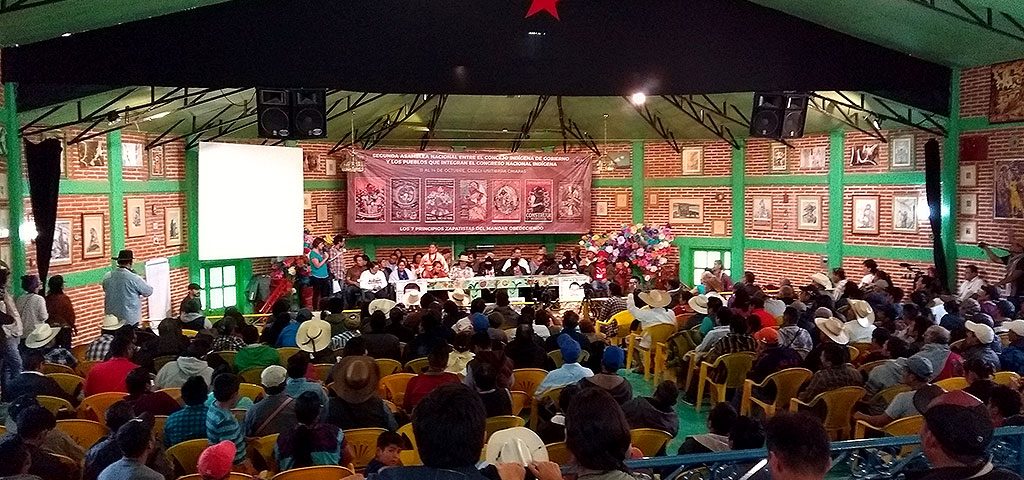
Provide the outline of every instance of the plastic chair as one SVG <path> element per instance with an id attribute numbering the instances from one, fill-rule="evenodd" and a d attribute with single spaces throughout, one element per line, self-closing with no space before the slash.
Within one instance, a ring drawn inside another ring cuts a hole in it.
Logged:
<path id="1" fill-rule="evenodd" d="M 969 385 L 965 377 L 952 377 L 940 381 L 934 382 L 935 385 L 941 387 L 947 392 L 965 389 Z"/>
<path id="2" fill-rule="evenodd" d="M 69 397 L 76 398 L 81 393 L 81 389 L 84 383 L 84 379 L 76 374 L 62 373 L 51 373 L 46 375 L 46 376 L 53 379 Z"/>
<path id="3" fill-rule="evenodd" d="M 1016 382 L 1020 382 L 1021 376 L 1015 372 L 1009 371 L 1001 371 L 995 373 L 993 379 L 995 383 L 1003 385 L 1012 386 Z"/>
<path id="4" fill-rule="evenodd" d="M 86 378 L 93 367 L 97 364 L 102 363 L 99 361 L 80 361 L 76 367 L 77 374 L 82 377 Z"/>
<path id="5" fill-rule="evenodd" d="M 393 414 L 396 413 L 400 412 L 400 408 L 394 403 L 388 400 L 382 400 L 384 403 Z"/>
<path id="6" fill-rule="evenodd" d="M 164 432 L 166 423 L 168 416 L 164 415 L 158 415 L 153 417 L 154 421 L 153 433 L 156 445 L 163 445 Z"/>
<path id="7" fill-rule="evenodd" d="M 630 432 L 632 446 L 642 451 L 645 457 L 651 457 L 656 456 L 672 437 L 670 433 L 659 429 L 645 428 L 633 429 Z"/>
<path id="8" fill-rule="evenodd" d="M 78 407 L 78 418 L 100 422 L 105 421 L 105 414 L 108 408 L 118 401 L 122 400 L 128 394 L 121 392 L 107 392 L 93 395 L 85 398 Z"/>
<path id="9" fill-rule="evenodd" d="M 243 425 L 248 410 L 239 408 L 232 408 L 230 411 L 240 425 Z"/>
<path id="10" fill-rule="evenodd" d="M 865 363 L 861 365 L 858 369 L 865 377 L 875 368 L 882 365 L 892 360 L 887 359 L 883 359 Z"/>
<path id="11" fill-rule="evenodd" d="M 413 427 L 411 423 L 407 423 L 399 428 L 396 432 L 407 440 L 408 444 L 411 448 L 403 450 L 400 454 L 400 458 L 404 466 L 422 465 L 422 461 L 419 456 L 415 436 L 413 431 Z"/>
<path id="12" fill-rule="evenodd" d="M 200 455 L 209 445 L 208 439 L 203 438 L 184 441 L 174 445 L 167 449 L 166 453 L 171 460 L 177 472 L 184 474 L 192 474 L 197 473 L 197 463 Z"/>
<path id="13" fill-rule="evenodd" d="M 889 436 L 902 436 L 917 435 L 923 425 L 924 421 L 923 416 L 919 415 L 906 417 L 895 420 L 882 427 L 876 427 L 862 420 L 856 422 L 854 434 L 854 439 L 861 439 L 868 438 L 866 435 L 868 431 L 881 432 Z"/>
<path id="14" fill-rule="evenodd" d="M 272 480 L 339 480 L 356 474 L 347 467 L 333 466 L 316 466 L 293 469 L 279 473 L 272 478 Z"/>
<path id="15" fill-rule="evenodd" d="M 621 345 L 626 342 L 630 335 L 630 327 L 635 319 L 635 318 L 628 310 L 624 310 L 613 315 L 606 323 L 614 322 L 618 325 L 618 329 L 616 335 L 608 339 L 609 345 Z"/>
<path id="16" fill-rule="evenodd" d="M 45 362 L 41 365 L 40 372 L 46 375 L 53 373 L 76 374 L 75 370 L 69 366 L 60 364 Z"/>
<path id="17" fill-rule="evenodd" d="M 175 387 L 168 388 L 164 388 L 157 391 L 162 392 L 170 396 L 177 401 L 180 405 L 184 405 L 182 398 L 181 388 Z"/>
<path id="18" fill-rule="evenodd" d="M 408 362 L 404 365 L 404 370 L 411 373 L 416 374 L 423 373 L 429 366 L 429 362 L 427 357 L 421 357 L 419 358 L 413 359 Z"/>
<path id="19" fill-rule="evenodd" d="M 335 364 L 314 364 L 313 367 L 318 379 L 323 382 L 326 382 L 329 375 L 331 371 Z"/>
<path id="20" fill-rule="evenodd" d="M 376 447 L 378 436 L 387 430 L 380 428 L 359 428 L 347 430 L 343 432 L 346 445 L 350 446 L 353 454 L 352 464 L 358 469 L 363 469 L 376 457 Z"/>
<path id="21" fill-rule="evenodd" d="M 278 440 L 279 434 L 272 434 L 252 439 L 250 443 L 250 451 L 253 455 L 254 464 L 258 469 L 262 469 L 274 472 L 277 470 L 276 459 L 274 455 L 274 448 Z"/>
<path id="22" fill-rule="evenodd" d="M 858 356 L 867 354 L 873 348 L 873 344 L 869 342 L 860 342 L 856 343 L 852 343 L 848 345 L 854 347 L 860 352 Z M 853 359 L 851 356 L 851 360 Z"/>
<path id="23" fill-rule="evenodd" d="M 399 361 L 392 359 L 388 359 L 382 358 L 375 360 L 380 370 L 380 376 L 383 377 L 396 373 L 400 373 L 402 369 L 402 365 Z"/>
<path id="24" fill-rule="evenodd" d="M 898 384 L 891 387 L 886 388 L 876 393 L 868 402 L 869 404 L 886 405 L 890 404 L 896 395 L 900 393 L 906 392 L 911 390 L 911 388 L 904 384 Z"/>
<path id="25" fill-rule="evenodd" d="M 226 351 L 222 350 L 209 353 L 212 355 L 218 355 L 222 359 L 229 365 L 233 367 L 235 362 L 235 359 L 237 352 L 228 350 Z"/>
<path id="26" fill-rule="evenodd" d="M 573 457 L 571 453 L 568 449 L 565 442 L 557 442 L 545 445 L 548 453 L 549 460 L 560 465 L 566 465 L 570 463 Z"/>
<path id="27" fill-rule="evenodd" d="M 513 378 L 514 382 L 512 386 L 511 390 L 525 392 L 531 401 L 537 388 L 547 375 L 548 371 L 536 368 L 523 368 L 513 370 Z"/>
<path id="28" fill-rule="evenodd" d="M 856 347 L 852 345 L 847 346 L 849 353 L 851 363 L 853 361 L 860 356 L 861 352 L 861 350 Z"/>
<path id="29" fill-rule="evenodd" d="M 69 419 L 67 420 L 58 420 L 56 423 L 56 428 L 65 433 L 75 441 L 78 445 L 87 450 L 98 442 L 102 438 L 110 433 L 109 429 L 104 425 L 94 421 L 77 419 Z"/>
<path id="30" fill-rule="evenodd" d="M 37 395 L 36 399 L 41 406 L 51 412 L 56 417 L 60 411 L 70 412 L 74 412 L 75 410 L 74 406 L 66 399 L 57 397 L 42 395 Z"/>
<path id="31" fill-rule="evenodd" d="M 562 354 L 560 350 L 554 350 L 547 353 L 547 355 L 552 361 L 555 369 L 562 367 L 564 364 L 564 360 Z"/>
<path id="32" fill-rule="evenodd" d="M 265 393 L 264 389 L 261 385 L 257 384 L 247 383 L 241 383 L 239 387 L 239 394 L 240 396 L 249 398 L 255 402 L 262 397 Z"/>
<path id="33" fill-rule="evenodd" d="M 511 415 L 505 415 L 501 416 L 487 417 L 485 427 L 485 443 L 487 442 L 492 434 L 497 431 L 515 427 L 521 427 L 525 426 L 526 422 L 522 417 Z"/>
<path id="34" fill-rule="evenodd" d="M 521 391 L 511 391 L 512 405 L 512 414 L 518 416 L 526 407 L 529 403 L 531 397 L 528 393 Z"/>
<path id="35" fill-rule="evenodd" d="M 740 415 L 749 415 L 752 403 L 758 405 L 765 413 L 766 418 L 772 417 L 778 410 L 787 408 L 791 399 L 797 395 L 801 386 L 812 376 L 812 372 L 804 368 L 787 368 L 769 375 L 760 384 L 748 379 L 744 380 L 741 402 Z M 774 383 L 776 392 L 774 400 L 770 402 L 763 401 L 752 395 L 754 387 L 762 388 L 770 383 Z"/>
<path id="36" fill-rule="evenodd" d="M 558 387 L 550 390 L 539 396 L 534 396 L 531 403 L 530 425 L 530 429 L 536 431 L 539 423 L 539 405 L 543 399 L 549 399 L 553 404 L 557 404 L 560 394 L 564 387 Z"/>
<path id="37" fill-rule="evenodd" d="M 644 371 L 644 380 L 650 380 L 653 375 L 653 359 L 652 354 L 655 347 L 660 343 L 665 343 L 668 338 L 677 331 L 675 324 L 655 324 L 644 330 L 639 334 L 634 334 L 629 337 L 629 344 L 626 364 L 626 368 L 632 368 L 632 359 L 634 352 L 638 349 L 642 351 L 641 361 Z M 651 340 L 651 349 L 644 349 L 639 347 L 640 340 L 649 333 Z"/>
<path id="38" fill-rule="evenodd" d="M 178 356 L 174 355 L 166 355 L 157 357 L 153 360 L 154 364 L 154 368 L 156 372 L 159 372 L 166 364 L 176 360 Z"/>
<path id="39" fill-rule="evenodd" d="M 397 432 L 400 436 L 404 436 L 409 442 L 409 444 L 413 450 L 417 448 L 416 440 L 414 435 L 412 423 L 408 423 L 398 428 Z"/>
<path id="40" fill-rule="evenodd" d="M 244 383 L 255 384 L 257 385 L 261 383 L 261 375 L 265 367 L 251 367 L 239 373 L 239 375 L 242 379 Z"/>
<path id="41" fill-rule="evenodd" d="M 413 449 L 405 449 L 400 452 L 400 459 L 403 466 L 415 466 L 422 465 L 422 461 L 419 456 L 417 451 Z"/>
<path id="42" fill-rule="evenodd" d="M 384 397 L 397 405 L 403 405 L 406 388 L 410 380 L 417 375 L 410 373 L 397 373 L 381 378 L 380 383 L 382 389 L 384 393 Z"/>
<path id="43" fill-rule="evenodd" d="M 287 366 L 287 360 L 293 355 L 301 351 L 298 347 L 279 347 L 276 349 L 279 355 L 280 365 Z"/>
<path id="44" fill-rule="evenodd" d="M 854 407 L 867 391 L 863 387 L 849 386 L 821 393 L 808 402 L 804 402 L 796 398 L 792 399 L 790 403 L 790 411 L 796 412 L 801 408 L 812 408 L 820 402 L 824 402 L 827 411 L 824 423 L 825 428 L 832 440 L 844 440 L 850 436 L 852 413 Z"/>
<path id="45" fill-rule="evenodd" d="M 726 401 L 725 396 L 727 389 L 733 389 L 742 387 L 747 374 L 753 365 L 754 353 L 750 352 L 738 352 L 723 355 L 719 357 L 712 363 L 705 362 L 701 363 L 695 410 L 699 412 L 702 406 L 704 389 L 705 385 L 710 386 L 711 404 Z M 720 366 L 724 366 L 727 374 L 724 383 L 717 383 L 708 375 Z"/>
<path id="46" fill-rule="evenodd" d="M 198 335 L 198 331 L 191 329 L 182 329 L 182 334 L 187 337 L 189 338 L 193 338 Z"/>
<path id="47" fill-rule="evenodd" d="M 62 465 L 63 469 L 67 472 L 81 472 L 82 468 L 81 464 L 75 460 L 69 457 L 63 455 L 47 452 L 49 456 L 50 455 L 58 460 Z"/>
<path id="48" fill-rule="evenodd" d="M 86 355 L 88 351 L 90 344 L 81 344 L 72 347 L 70 351 L 75 359 L 80 362 L 86 360 Z"/>

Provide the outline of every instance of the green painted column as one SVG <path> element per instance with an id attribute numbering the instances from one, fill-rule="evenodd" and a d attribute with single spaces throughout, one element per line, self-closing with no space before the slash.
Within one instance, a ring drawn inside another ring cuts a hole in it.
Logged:
<path id="1" fill-rule="evenodd" d="M 941 164 L 941 195 L 940 216 L 942 224 L 941 233 L 942 243 L 945 251 L 948 276 L 947 281 L 947 287 L 954 292 L 956 287 L 958 253 L 956 243 L 956 221 L 958 169 L 961 127 L 960 122 L 960 70 L 954 68 L 951 79 L 950 114 L 947 126 L 947 132 L 943 145 L 943 152 Z"/>
<path id="2" fill-rule="evenodd" d="M 634 224 L 644 222 L 644 142 L 639 140 L 632 142 L 631 182 L 632 198 L 632 221 Z"/>
<path id="3" fill-rule="evenodd" d="M 199 283 L 201 265 L 199 260 L 198 249 L 198 158 L 198 148 L 190 148 L 185 151 L 185 186 L 187 235 L 186 242 L 186 265 L 188 266 L 190 282 Z"/>
<path id="4" fill-rule="evenodd" d="M 23 220 L 24 214 L 25 183 L 23 179 L 23 171 L 21 156 L 20 124 L 17 113 L 17 89 L 14 83 L 4 83 L 5 105 L 2 121 L 6 131 L 6 137 L 0 140 L 6 142 L 7 150 L 7 183 L 9 203 L 9 236 L 11 247 L 11 271 L 13 279 L 18 279 L 25 274 L 26 266 L 25 246 L 20 235 L 20 225 Z"/>
<path id="5" fill-rule="evenodd" d="M 117 130 L 107 134 L 108 167 L 108 179 L 110 191 L 108 196 L 111 234 L 111 256 L 116 257 L 118 252 L 125 248 L 126 240 L 124 195 L 123 182 L 123 167 L 121 131 Z"/>
<path id="6" fill-rule="evenodd" d="M 844 203 L 844 151 L 845 133 L 841 128 L 830 131 L 829 142 L 829 165 L 828 178 L 829 186 L 828 190 L 829 196 L 828 204 L 829 212 L 828 222 L 829 234 L 829 240 L 827 246 L 828 263 L 830 268 L 837 268 L 842 266 L 844 229 L 843 221 Z"/>
<path id="7" fill-rule="evenodd" d="M 732 148 L 731 192 L 732 200 L 732 226 L 731 269 L 733 278 L 740 278 L 744 270 L 745 238 L 745 207 L 744 203 L 746 182 L 745 173 L 745 153 L 746 147 L 744 139 L 738 148 Z"/>
<path id="8" fill-rule="evenodd" d="M 247 298 L 247 293 L 246 288 L 252 275 L 252 259 L 239 260 L 236 266 L 236 305 L 242 313 L 252 313 L 251 305 Z"/>

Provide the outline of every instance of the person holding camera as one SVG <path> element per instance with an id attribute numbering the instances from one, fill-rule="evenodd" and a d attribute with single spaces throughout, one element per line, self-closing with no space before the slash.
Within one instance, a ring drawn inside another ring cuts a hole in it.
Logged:
<path id="1" fill-rule="evenodd" d="M 984 252 L 991 262 L 1000 264 L 1005 266 L 1005 272 L 1003 277 L 993 283 L 997 286 L 1005 286 L 1009 296 L 1015 297 L 1024 293 L 1024 243 L 1011 231 L 1009 234 L 1009 247 L 1005 249 L 1008 255 L 997 255 L 993 250 L 990 245 L 985 242 L 979 242 L 978 247 Z"/>

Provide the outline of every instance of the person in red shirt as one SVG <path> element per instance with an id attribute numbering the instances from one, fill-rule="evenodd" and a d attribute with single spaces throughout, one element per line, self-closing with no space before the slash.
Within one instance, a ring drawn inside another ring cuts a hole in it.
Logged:
<path id="1" fill-rule="evenodd" d="M 153 375 L 142 366 L 131 371 L 125 379 L 126 389 L 129 395 L 124 400 L 131 404 L 136 415 L 146 412 L 156 416 L 162 415 L 166 416 L 178 411 L 181 407 L 178 401 L 165 392 L 152 392 L 151 388 L 153 384 Z"/>
<path id="2" fill-rule="evenodd" d="M 778 320 L 765 310 L 765 298 L 759 295 L 755 295 L 750 301 L 751 310 L 749 314 L 759 317 L 761 324 L 761 328 L 778 327 L 779 325 Z"/>
<path id="3" fill-rule="evenodd" d="M 428 394 L 440 385 L 451 383 L 459 383 L 460 379 L 455 373 L 445 372 L 448 362 L 450 347 L 446 344 L 440 344 L 433 349 L 428 356 L 428 369 L 410 380 L 406 389 L 403 407 L 406 412 L 412 412 L 415 406 Z"/>
<path id="4" fill-rule="evenodd" d="M 125 380 L 129 373 L 140 366 L 131 362 L 130 358 L 134 350 L 134 331 L 128 331 L 131 333 L 123 333 L 116 336 L 111 342 L 109 352 L 109 359 L 94 366 L 86 377 L 83 390 L 86 397 L 99 393 L 112 392 L 127 392 Z"/>

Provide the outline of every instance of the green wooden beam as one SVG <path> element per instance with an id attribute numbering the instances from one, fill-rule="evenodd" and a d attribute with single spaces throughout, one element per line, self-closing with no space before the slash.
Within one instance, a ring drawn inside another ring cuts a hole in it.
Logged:
<path id="1" fill-rule="evenodd" d="M 922 262 L 931 262 L 934 260 L 932 248 L 914 248 L 910 247 L 851 245 L 846 243 L 843 247 L 845 255 L 853 257 L 882 258 L 886 259 L 907 260 Z"/>
<path id="2" fill-rule="evenodd" d="M 12 278 L 18 279 L 25 274 L 26 264 L 25 245 L 20 235 L 20 225 L 24 216 L 24 202 L 21 200 L 27 190 L 22 180 L 23 176 L 23 170 L 21 158 L 20 124 L 17 113 L 17 89 L 15 83 L 4 83 L 5 104 L 4 115 L 1 120 L 5 126 L 6 132 L 6 138 L 0 140 L 6 142 L 7 150 L 7 183 L 9 203 L 9 223 L 8 227 L 11 250 L 11 267 Z"/>
<path id="3" fill-rule="evenodd" d="M 830 131 L 829 142 L 829 170 L 828 174 L 829 184 L 829 215 L 828 219 L 829 237 L 828 247 L 826 251 L 830 268 L 841 268 L 844 252 L 843 246 L 844 230 L 843 220 L 844 204 L 844 149 L 845 133 L 841 128 Z"/>
<path id="4" fill-rule="evenodd" d="M 823 185 L 828 184 L 830 178 L 826 175 L 802 174 L 795 174 L 791 175 L 768 175 L 746 176 L 746 185 Z"/>
<path id="5" fill-rule="evenodd" d="M 110 219 L 111 241 L 111 256 L 116 257 L 118 252 L 125 248 L 126 240 L 124 195 L 123 184 L 121 180 L 123 176 L 121 130 L 116 130 L 107 134 L 107 145 L 108 159 L 107 163 L 109 188 L 108 203 Z"/>
<path id="6" fill-rule="evenodd" d="M 644 167 L 644 142 L 640 140 L 632 142 L 631 182 L 632 194 L 632 222 L 635 224 L 644 222 Z"/>
<path id="7" fill-rule="evenodd" d="M 313 190 L 345 190 L 345 180 L 332 180 L 304 180 L 304 190 L 308 191 Z"/>
<path id="8" fill-rule="evenodd" d="M 1002 129 L 1019 128 L 1024 127 L 1024 122 L 990 123 L 987 116 L 958 118 L 954 115 L 952 109 L 949 121 L 957 120 L 959 132 L 965 132 L 980 131 Z M 959 100 L 959 83 L 952 85 L 951 83 L 951 88 L 956 90 L 957 97 L 956 100 Z M 957 81 L 961 73 L 959 69 L 955 69 L 953 75 Z M 947 138 L 950 136 L 952 131 L 947 123 Z M 957 111 L 959 111 L 959 101 L 956 102 Z M 951 95 L 951 104 L 953 104 L 953 98 Z"/>
<path id="9" fill-rule="evenodd" d="M 756 239 L 746 239 L 746 248 L 753 250 L 768 250 L 784 252 L 822 254 L 828 254 L 829 244 L 812 242 L 791 241 Z"/>
<path id="10" fill-rule="evenodd" d="M 198 157 L 199 153 L 197 148 L 186 149 L 185 156 L 185 185 L 187 229 L 186 246 L 186 253 L 190 282 L 199 283 L 200 270 L 201 266 L 198 253 Z"/>
<path id="11" fill-rule="evenodd" d="M 853 173 L 844 175 L 844 185 L 923 185 L 925 181 L 924 171 L 894 171 L 893 172 L 875 173 Z"/>
<path id="12" fill-rule="evenodd" d="M 592 188 L 627 188 L 632 186 L 633 184 L 632 180 L 624 178 L 622 179 L 592 179 Z"/>
<path id="13" fill-rule="evenodd" d="M 59 191 L 60 195 L 109 195 L 112 183 L 108 180 L 81 180 L 61 179 Z M 123 193 L 180 193 L 183 189 L 183 182 L 179 180 L 122 181 L 121 188 Z M 23 198 L 29 198 L 28 181 L 23 178 Z"/>
<path id="14" fill-rule="evenodd" d="M 955 245 L 957 256 L 958 258 L 983 261 L 988 263 L 988 258 L 982 250 L 977 245 L 957 244 Z"/>
<path id="15" fill-rule="evenodd" d="M 940 234 L 946 257 L 946 266 L 948 275 L 947 286 L 951 291 L 956 292 L 958 250 L 956 244 L 956 219 L 958 171 L 960 140 L 962 129 L 959 118 L 960 108 L 960 69 L 953 69 L 951 81 L 950 102 L 950 117 L 947 123 L 947 135 L 944 140 L 941 168 L 941 200 L 940 207 L 941 229 Z"/>
<path id="16" fill-rule="evenodd" d="M 123 182 L 122 188 L 125 193 L 181 193 L 184 189 L 184 182 L 180 180 L 149 180 L 147 181 L 129 181 Z"/>
<path id="17" fill-rule="evenodd" d="M 746 143 L 741 140 L 740 146 L 731 150 L 732 154 L 731 177 L 732 221 L 731 270 L 736 277 L 736 272 L 743 273 L 745 266 L 744 261 L 745 247 L 745 213 L 744 200 L 746 184 L 745 161 Z"/>
<path id="18" fill-rule="evenodd" d="M 691 176 L 691 177 L 657 178 L 643 179 L 643 185 L 646 187 L 697 187 L 720 186 L 727 186 L 731 185 L 731 181 L 729 177 L 721 176 Z"/>

